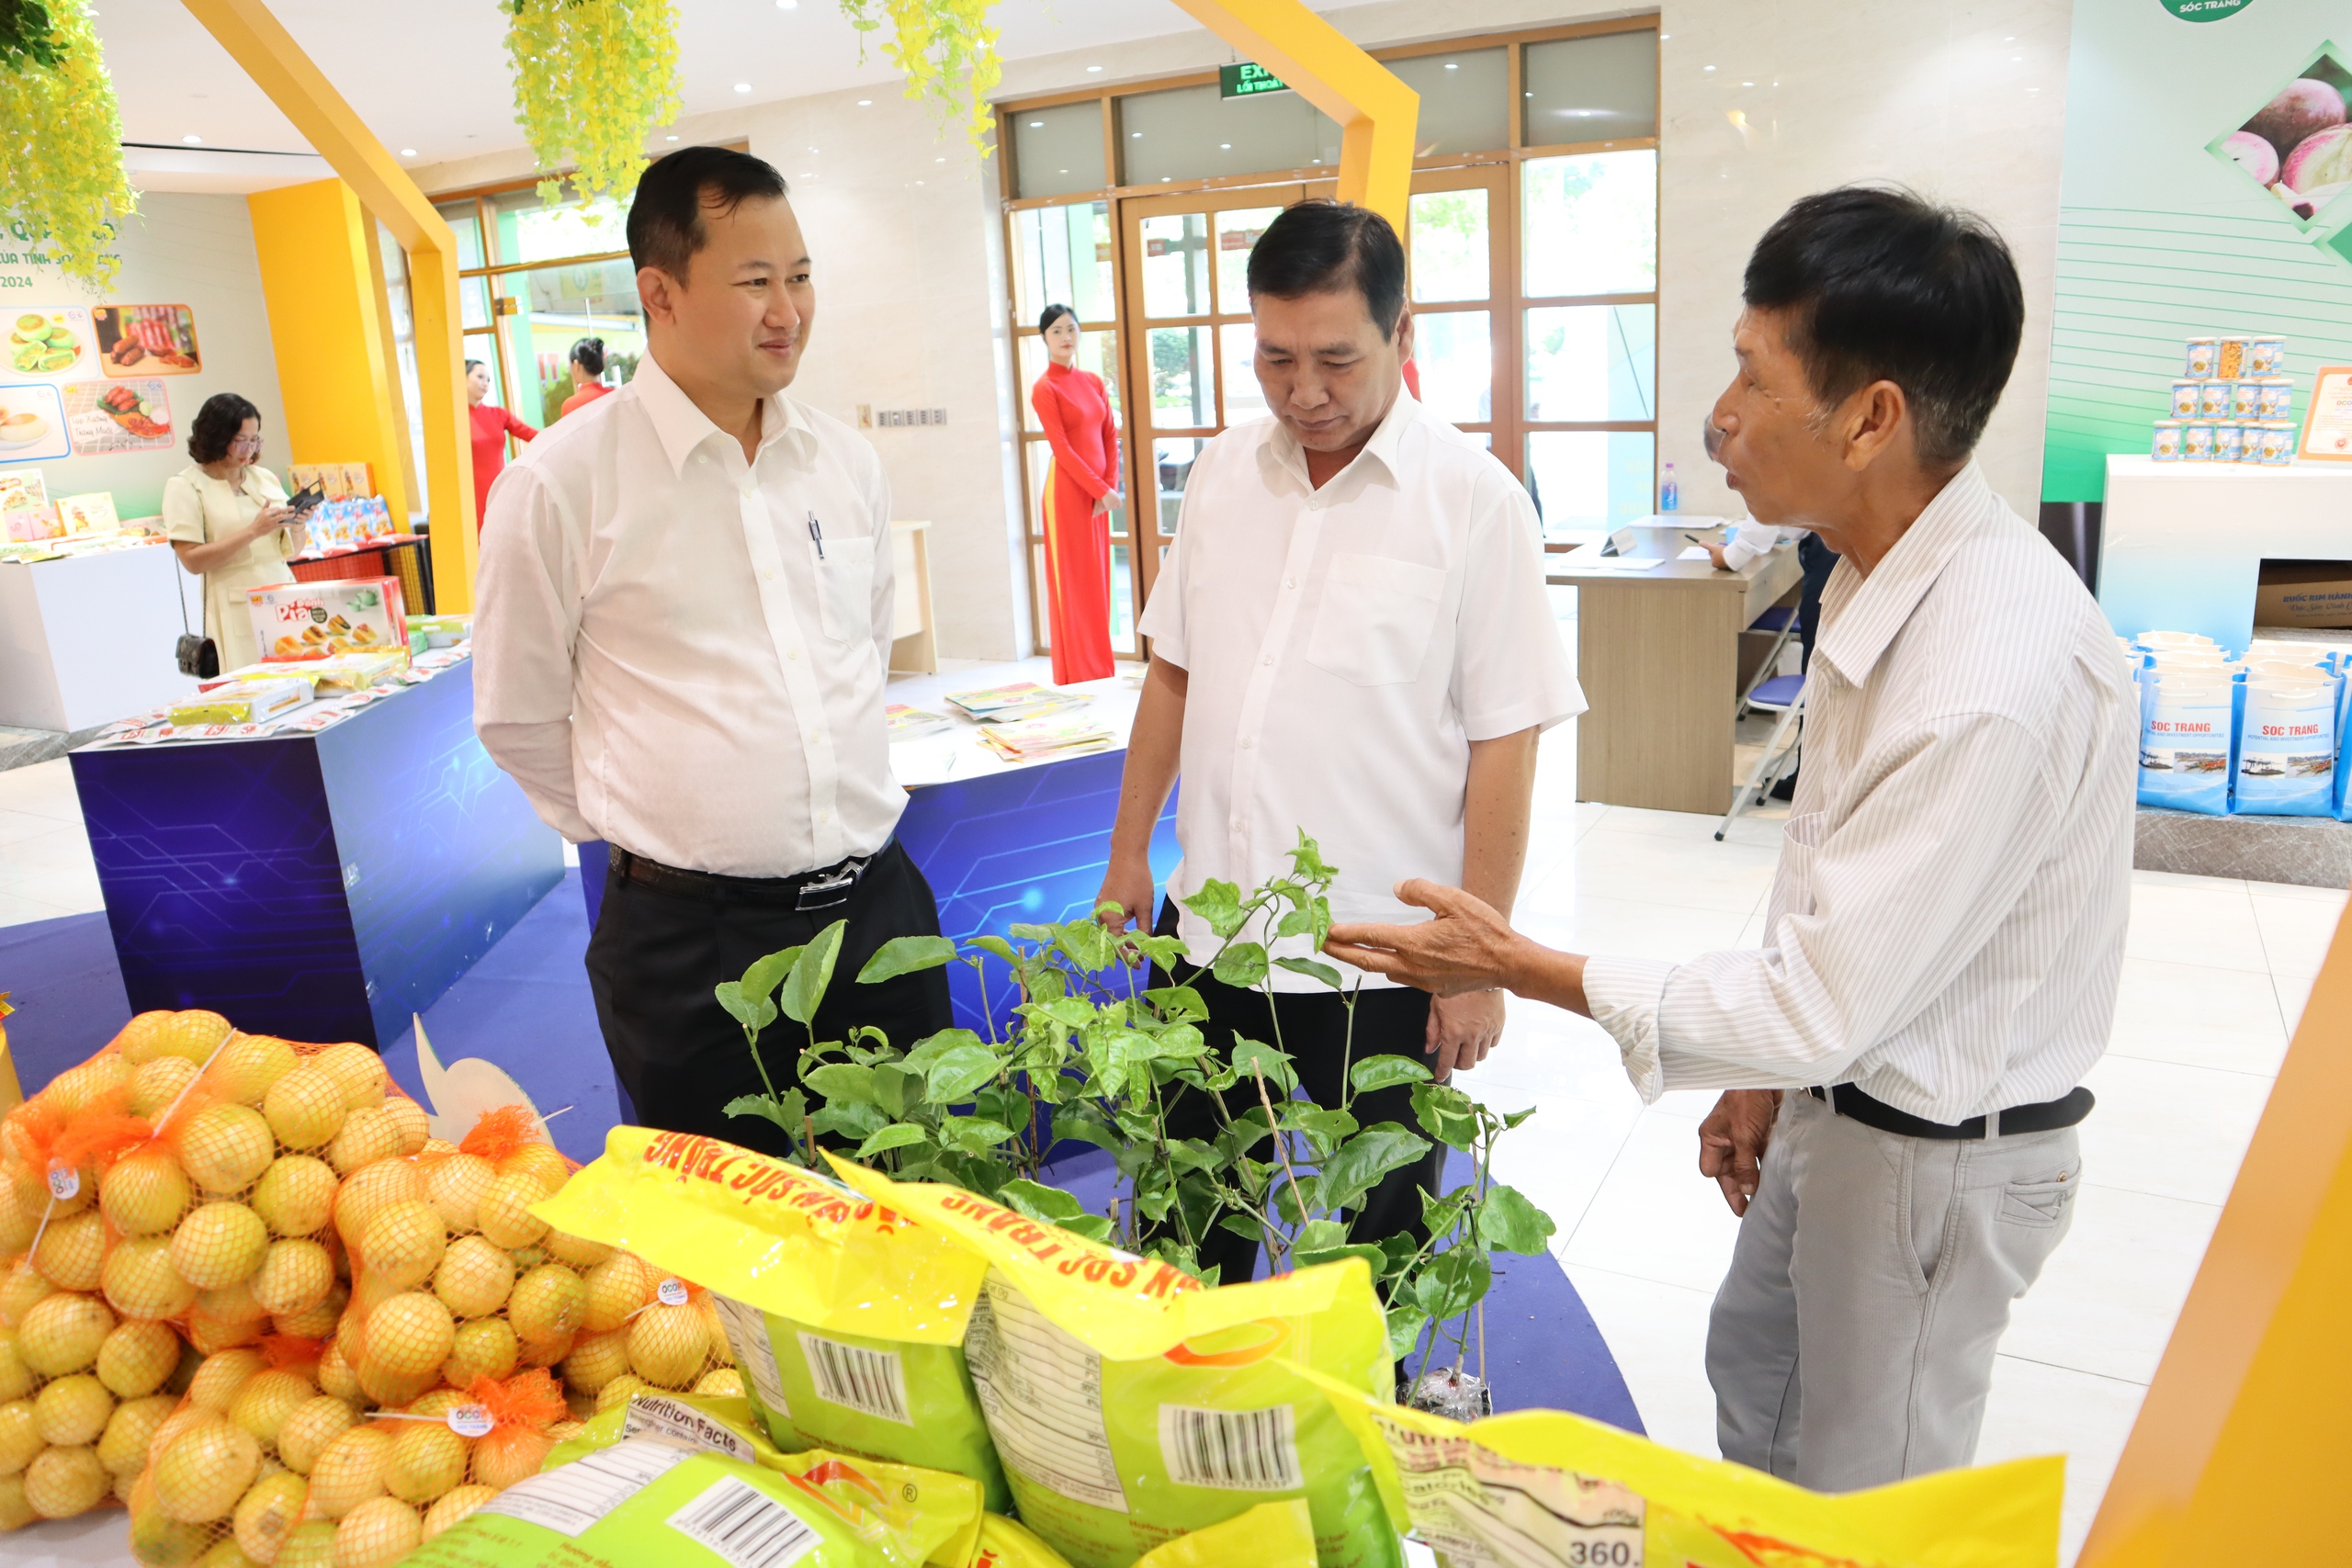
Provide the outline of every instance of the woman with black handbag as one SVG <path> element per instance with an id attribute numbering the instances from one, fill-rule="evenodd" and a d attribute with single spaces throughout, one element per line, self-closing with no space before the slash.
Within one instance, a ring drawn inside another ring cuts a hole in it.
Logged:
<path id="1" fill-rule="evenodd" d="M 162 504 L 164 530 L 184 569 L 205 578 L 205 635 L 217 645 L 220 671 L 255 663 L 264 656 L 250 617 L 245 590 L 295 581 L 286 559 L 303 549 L 307 535 L 277 477 L 256 464 L 261 444 L 259 412 L 249 400 L 226 391 L 209 398 L 193 421 L 188 444 L 192 465 L 165 482 Z"/>

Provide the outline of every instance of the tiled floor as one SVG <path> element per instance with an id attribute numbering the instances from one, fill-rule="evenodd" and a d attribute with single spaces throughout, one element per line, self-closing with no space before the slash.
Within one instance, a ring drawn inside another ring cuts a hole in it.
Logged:
<path id="1" fill-rule="evenodd" d="M 2086 1177 L 2072 1234 L 2017 1314 L 2002 1348 L 1979 1458 L 1987 1461 L 2057 1450 L 2070 1455 L 2064 1550 L 2070 1560 L 2098 1505 L 2268 1090 L 2346 897 L 2335 892 L 2137 873 L 2128 955 L 2110 1052 L 2090 1077 L 2100 1108 L 2084 1129 Z M 1736 1223 L 1695 1168 L 1695 1130 L 1713 1096 L 1675 1093 L 1645 1109 L 1625 1081 L 1610 1041 L 1588 1020 L 1516 1001 L 1504 1043 L 1468 1081 L 1493 1104 L 1541 1110 L 1498 1157 L 1498 1172 L 1544 1204 L 1559 1224 L 1554 1247 L 1602 1328 L 1653 1436 L 1689 1451 L 1714 1453 L 1713 1409 L 1701 1362 L 1708 1305 L 1729 1257 Z M 1521 924 L 1555 945 L 1670 958 L 1759 941 L 1784 807 L 1742 819 L 1718 845 L 1712 818 L 1575 803 L 1572 725 L 1546 739 Z M 66 761 L 0 773 L 0 925 L 101 908 Z"/>

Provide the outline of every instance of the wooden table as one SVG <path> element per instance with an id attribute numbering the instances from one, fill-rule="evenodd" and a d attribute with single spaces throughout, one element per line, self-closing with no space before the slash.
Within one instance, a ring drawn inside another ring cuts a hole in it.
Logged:
<path id="1" fill-rule="evenodd" d="M 1705 562 L 1668 558 L 1646 571 L 1615 571 L 1602 565 L 1601 546 L 1589 545 L 1549 559 L 1548 582 L 1578 588 L 1578 674 L 1589 708 L 1577 721 L 1577 799 L 1718 816 L 1729 808 L 1734 786 L 1733 750 L 1738 697 L 1738 636 L 1802 580 L 1794 546 L 1782 546 L 1739 571 L 1717 570 Z M 1685 546 L 1679 535 L 1664 530 L 1654 549 L 1669 557 Z"/>
<path id="2" fill-rule="evenodd" d="M 928 550 L 929 521 L 896 521 L 891 524 L 894 572 L 894 641 L 889 664 L 892 672 L 932 673 L 939 669 Z"/>

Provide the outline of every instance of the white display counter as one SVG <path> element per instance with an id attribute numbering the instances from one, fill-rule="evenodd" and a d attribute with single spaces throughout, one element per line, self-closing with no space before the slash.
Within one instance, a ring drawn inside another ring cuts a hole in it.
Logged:
<path id="1" fill-rule="evenodd" d="M 2154 461 L 2143 456 L 2109 455 L 2101 525 L 2098 599 L 2116 632 L 2126 637 L 2159 629 L 2202 633 L 2231 650 L 2244 649 L 2252 637 L 2260 562 L 2268 559 L 2352 559 L 2352 464 L 2298 463 L 2284 467 Z"/>
<path id="2" fill-rule="evenodd" d="M 192 626 L 201 626 L 200 580 L 182 570 L 169 545 L 161 543 L 33 563 L 0 562 L 0 725 L 72 734 L 194 694 L 197 682 L 176 671 L 174 641 L 181 633 L 184 604 Z"/>

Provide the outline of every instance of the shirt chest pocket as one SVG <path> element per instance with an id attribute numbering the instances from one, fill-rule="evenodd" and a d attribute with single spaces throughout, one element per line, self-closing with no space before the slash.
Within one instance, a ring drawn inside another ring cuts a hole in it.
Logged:
<path id="1" fill-rule="evenodd" d="M 1343 553 L 1333 559 L 1306 651 L 1307 662 L 1358 685 L 1372 686 L 1408 682 L 1417 676 L 1424 660 L 1445 588 L 1446 574 L 1442 570 L 1367 554 Z"/>
<path id="2" fill-rule="evenodd" d="M 810 547 L 823 635 L 832 641 L 850 642 L 873 637 L 872 587 L 875 566 L 873 538 L 854 536 L 822 541 L 821 555 L 813 541 Z"/>

